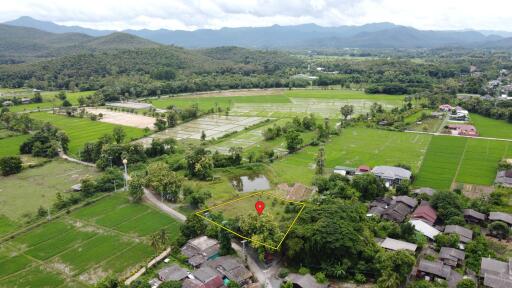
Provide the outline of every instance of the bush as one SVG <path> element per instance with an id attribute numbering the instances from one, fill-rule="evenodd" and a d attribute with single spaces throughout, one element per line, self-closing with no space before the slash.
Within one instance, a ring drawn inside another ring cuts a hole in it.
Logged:
<path id="1" fill-rule="evenodd" d="M 363 274 L 357 273 L 356 274 L 354 277 L 354 282 L 358 284 L 364 284 L 366 282 L 366 278 Z"/>
<path id="2" fill-rule="evenodd" d="M 278 274 L 278 277 L 283 279 L 284 278 L 288 276 L 289 272 L 290 271 L 286 268 L 281 268 Z"/>
<path id="3" fill-rule="evenodd" d="M 305 275 L 311 272 L 310 271 L 309 269 L 305 267 L 301 267 L 298 271 L 298 273 L 302 275 Z"/>
<path id="4" fill-rule="evenodd" d="M 317 282 L 322 284 L 327 282 L 327 279 L 324 273 L 323 272 L 319 272 L 314 275 L 314 276 Z"/>
<path id="5" fill-rule="evenodd" d="M 20 158 L 21 157 L 12 156 L 8 156 L 6 157 L 0 158 L 0 171 L 3 176 L 6 176 L 19 173 L 22 169 L 22 162 Z"/>

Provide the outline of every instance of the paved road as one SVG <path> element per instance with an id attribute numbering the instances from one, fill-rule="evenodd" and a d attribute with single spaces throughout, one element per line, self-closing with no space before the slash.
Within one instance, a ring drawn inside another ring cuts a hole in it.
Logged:
<path id="1" fill-rule="evenodd" d="M 92 167 L 96 167 L 96 165 L 92 163 L 85 162 L 71 157 L 65 154 L 61 151 L 59 151 L 59 157 L 68 161 L 76 163 L 87 166 Z"/>
<path id="2" fill-rule="evenodd" d="M 187 218 L 186 217 L 186 216 L 179 212 L 171 208 L 154 196 L 149 189 L 143 187 L 145 199 L 149 202 L 151 203 L 163 212 L 169 215 L 177 220 L 181 222 L 185 222 Z"/>

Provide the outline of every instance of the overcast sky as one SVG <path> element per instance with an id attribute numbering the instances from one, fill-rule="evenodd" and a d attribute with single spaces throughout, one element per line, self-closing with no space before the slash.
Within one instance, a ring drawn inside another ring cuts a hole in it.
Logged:
<path id="1" fill-rule="evenodd" d="M 14 0 L 0 3 L 0 23 L 22 16 L 29 16 L 42 20 L 46 20 L 66 25 L 77 25 L 99 29 L 155 29 L 164 28 L 176 30 L 194 30 L 200 28 L 242 27 L 249 26 L 290 25 L 312 23 L 324 26 L 355 25 L 379 22 L 389 22 L 424 29 L 444 30 L 449 29 L 483 29 L 512 31 L 512 1 L 507 0 L 337 0 L 158 0 Z"/>

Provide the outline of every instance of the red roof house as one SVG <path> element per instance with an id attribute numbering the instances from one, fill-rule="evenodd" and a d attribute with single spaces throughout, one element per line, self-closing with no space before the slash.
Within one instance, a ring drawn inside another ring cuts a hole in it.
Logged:
<path id="1" fill-rule="evenodd" d="M 427 223 L 431 225 L 433 225 L 437 218 L 437 214 L 436 212 L 427 201 L 422 201 L 420 205 L 416 208 L 412 214 L 411 218 L 413 219 L 417 219 L 422 220 Z"/>
<path id="2" fill-rule="evenodd" d="M 450 130 L 452 135 L 472 136 L 478 136 L 477 130 L 476 129 L 473 125 L 461 124 L 449 124 L 451 125 L 447 125 L 447 129 Z"/>
<path id="3" fill-rule="evenodd" d="M 371 170 L 369 166 L 365 165 L 363 165 L 359 166 L 356 170 L 356 174 L 362 174 L 370 172 L 370 170 Z"/>

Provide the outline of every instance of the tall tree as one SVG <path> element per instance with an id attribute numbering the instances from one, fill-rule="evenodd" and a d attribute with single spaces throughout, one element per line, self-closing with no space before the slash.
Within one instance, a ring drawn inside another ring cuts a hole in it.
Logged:
<path id="1" fill-rule="evenodd" d="M 325 152 L 323 147 L 321 147 L 318 151 L 316 158 L 316 170 L 315 170 L 317 175 L 321 175 L 324 173 L 325 163 Z"/>
<path id="2" fill-rule="evenodd" d="M 345 120 L 350 116 L 353 114 L 354 110 L 354 106 L 352 105 L 345 105 L 340 108 L 340 111 Z"/>
<path id="3" fill-rule="evenodd" d="M 121 127 L 115 127 L 113 130 L 113 136 L 114 140 L 117 144 L 121 144 L 124 140 L 126 136 L 126 134 L 125 130 Z"/>

